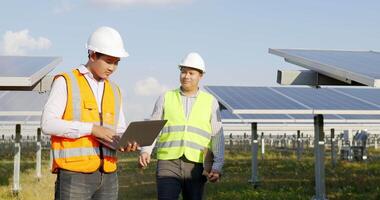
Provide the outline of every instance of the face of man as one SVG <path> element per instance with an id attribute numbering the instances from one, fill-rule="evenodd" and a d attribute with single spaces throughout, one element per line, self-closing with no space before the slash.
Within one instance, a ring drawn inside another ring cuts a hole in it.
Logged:
<path id="1" fill-rule="evenodd" d="M 181 86 L 184 91 L 197 91 L 199 82 L 203 76 L 203 75 L 199 70 L 192 68 L 186 67 L 182 67 L 181 70 L 180 74 L 180 78 Z"/>
<path id="2" fill-rule="evenodd" d="M 117 69 L 118 63 L 120 60 L 120 58 L 102 54 L 98 54 L 92 53 L 90 57 L 91 62 L 91 66 L 89 68 L 93 75 L 96 80 L 106 79 Z"/>

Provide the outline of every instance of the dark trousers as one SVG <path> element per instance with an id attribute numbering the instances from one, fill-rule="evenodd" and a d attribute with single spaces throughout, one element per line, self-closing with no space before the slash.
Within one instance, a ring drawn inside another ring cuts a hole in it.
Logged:
<path id="1" fill-rule="evenodd" d="M 55 200 L 116 200 L 118 196 L 118 178 L 116 172 L 112 173 L 105 173 L 98 171 L 91 173 L 83 173 L 73 172 L 60 169 L 57 175 L 57 179 L 55 185 Z"/>
<path id="2" fill-rule="evenodd" d="M 203 169 L 203 165 L 200 163 L 195 163 L 188 160 L 184 157 L 179 158 L 181 159 L 169 160 L 158 160 L 156 176 L 157 186 L 158 200 L 175 200 L 179 199 L 179 195 L 182 191 L 182 196 L 184 200 L 201 200 L 203 195 L 204 187 L 206 181 L 207 181 L 206 177 L 202 175 Z"/>

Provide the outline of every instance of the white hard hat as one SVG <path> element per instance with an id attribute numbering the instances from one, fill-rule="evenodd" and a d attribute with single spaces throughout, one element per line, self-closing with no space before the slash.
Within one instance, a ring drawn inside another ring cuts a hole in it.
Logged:
<path id="1" fill-rule="evenodd" d="M 103 26 L 104 27 L 100 27 L 93 32 L 89 38 L 85 47 L 89 50 L 100 53 L 115 57 L 127 57 L 129 56 L 128 52 L 126 52 L 124 48 L 123 41 L 119 33 L 114 29 L 109 27 Z"/>
<path id="2" fill-rule="evenodd" d="M 204 73 L 205 73 L 205 65 L 204 61 L 201 56 L 197 53 L 195 52 L 191 52 L 185 57 L 179 65 L 178 65 L 180 69 L 183 67 L 187 67 L 194 68 L 200 70 Z"/>

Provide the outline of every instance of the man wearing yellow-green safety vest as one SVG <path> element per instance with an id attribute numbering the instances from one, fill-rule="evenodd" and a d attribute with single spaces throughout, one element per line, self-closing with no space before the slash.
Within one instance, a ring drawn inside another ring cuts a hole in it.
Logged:
<path id="1" fill-rule="evenodd" d="M 116 139 L 116 135 L 123 133 L 126 128 L 122 106 L 122 100 L 119 87 L 107 78 L 115 71 L 121 58 L 129 56 L 125 50 L 121 36 L 115 29 L 108 27 L 100 27 L 93 32 L 87 41 L 88 59 L 86 65 L 81 65 L 69 72 L 60 74 L 55 77 L 48 100 L 44 108 L 41 123 L 43 133 L 51 135 L 52 162 L 52 172 L 57 174 L 55 186 L 55 200 L 69 200 L 96 199 L 113 200 L 118 198 L 118 187 L 116 150 L 106 147 L 100 140 L 111 142 Z M 129 144 L 126 149 L 121 147 L 120 151 L 136 151 L 137 144 Z"/>
<path id="2" fill-rule="evenodd" d="M 179 65 L 181 87 L 167 92 L 160 96 L 156 102 L 151 119 L 167 119 L 167 123 L 158 137 L 154 145 L 146 147 L 142 147 L 139 158 L 139 166 L 146 167 L 150 161 L 150 155 L 155 144 L 157 148 L 157 159 L 158 159 L 156 175 L 158 200 L 171 200 L 178 199 L 181 192 L 183 199 L 202 200 L 204 185 L 207 179 L 211 182 L 219 181 L 224 161 L 224 137 L 221 122 L 218 102 L 212 95 L 199 89 L 199 82 L 205 73 L 205 67 L 204 62 L 199 54 L 194 52 L 187 55 Z M 213 158 L 209 159 L 210 153 L 206 152 L 213 152 Z"/>

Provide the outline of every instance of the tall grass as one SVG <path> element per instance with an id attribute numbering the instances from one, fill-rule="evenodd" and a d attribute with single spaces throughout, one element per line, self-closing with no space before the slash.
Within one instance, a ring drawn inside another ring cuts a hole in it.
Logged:
<path id="1" fill-rule="evenodd" d="M 6 176 L 1 176 L 1 183 L 8 183 L 7 185 L 3 184 L 0 185 L 0 200 L 12 200 L 16 199 L 25 200 L 50 200 L 54 198 L 54 189 L 55 175 L 50 173 L 47 160 L 43 162 L 42 174 L 42 178 L 38 181 L 36 177 L 35 164 L 33 161 L 25 161 L 25 160 L 21 162 L 22 172 L 20 177 L 20 181 L 21 189 L 17 195 L 13 193 L 12 189 L 13 185 L 12 174 L 13 176 L 13 162 L 9 164 L 9 161 L 4 161 L 4 159 L 1 163 L 0 168 L 2 172 L 1 174 L 3 175 L 3 172 L 6 172 Z M 5 177 L 8 177 L 8 179 L 4 181 Z"/>
<path id="2" fill-rule="evenodd" d="M 314 194 L 314 160 L 312 151 L 305 151 L 300 161 L 297 161 L 294 152 L 279 152 L 271 150 L 268 148 L 263 160 L 259 155 L 259 172 L 260 186 L 256 189 L 247 182 L 251 176 L 251 156 L 249 152 L 227 152 L 225 165 L 221 182 L 215 184 L 207 183 L 206 188 L 206 199 L 216 200 L 231 199 L 311 199 Z M 367 200 L 376 199 L 380 199 L 380 151 L 370 150 L 370 159 L 366 162 L 355 162 L 339 161 L 336 167 L 331 166 L 329 154 L 326 153 L 325 167 L 326 171 L 326 191 L 329 199 L 363 199 Z M 12 161 L 0 160 L 0 199 L 10 200 L 17 199 L 37 200 L 44 199 L 53 199 L 55 175 L 50 174 L 46 161 L 44 161 L 43 170 L 43 178 L 39 181 L 36 180 L 33 160 L 29 161 L 24 159 L 22 165 L 21 185 L 22 189 L 18 197 L 14 196 L 11 191 L 13 167 Z M 137 168 L 137 153 L 120 154 L 119 165 L 119 199 L 133 200 L 156 199 L 155 168 L 156 162 L 154 159 L 147 169 L 142 170 Z"/>

